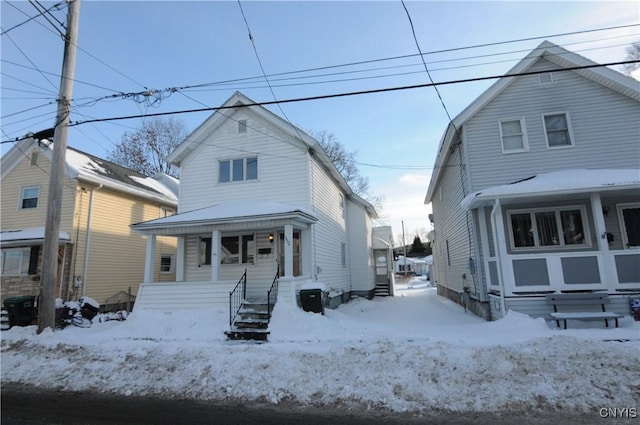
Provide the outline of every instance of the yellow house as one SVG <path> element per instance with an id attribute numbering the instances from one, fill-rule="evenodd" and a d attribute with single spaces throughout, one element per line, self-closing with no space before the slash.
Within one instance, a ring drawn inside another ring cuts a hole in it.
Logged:
<path id="1" fill-rule="evenodd" d="M 130 290 L 134 296 L 144 277 L 146 238 L 130 230 L 130 224 L 173 215 L 177 209 L 178 180 L 165 174 L 148 177 L 129 169 L 69 147 L 66 154 L 66 170 L 64 179 L 57 291 L 56 296 L 64 300 L 75 300 L 82 296 L 89 296 L 103 305 L 115 303 Z M 38 295 L 40 291 L 41 252 L 47 208 L 50 162 L 52 155 L 51 145 L 47 138 L 53 134 L 46 131 L 19 141 L 1 158 L 0 185 L 0 197 L 1 298 L 23 295 Z M 175 238 L 158 238 L 154 275 L 158 281 L 175 281 L 176 244 Z"/>

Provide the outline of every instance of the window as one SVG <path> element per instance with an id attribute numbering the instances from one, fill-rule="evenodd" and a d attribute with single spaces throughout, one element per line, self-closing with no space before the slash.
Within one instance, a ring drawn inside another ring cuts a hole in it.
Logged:
<path id="1" fill-rule="evenodd" d="M 224 183 L 234 181 L 257 180 L 258 176 L 258 157 L 251 157 L 239 159 L 219 161 L 219 182 Z"/>
<path id="2" fill-rule="evenodd" d="M 176 214 L 175 210 L 169 208 L 163 207 L 161 207 L 160 216 L 161 218 L 165 217 L 169 217 L 174 215 Z"/>
<path id="3" fill-rule="evenodd" d="M 20 204 L 20 208 L 23 209 L 37 208 L 38 204 L 40 188 L 38 187 L 26 187 L 22 189 L 21 200 Z"/>
<path id="4" fill-rule="evenodd" d="M 564 113 L 559 113 L 555 114 L 547 114 L 543 115 L 547 145 L 550 148 L 565 147 L 573 145 L 570 129 L 568 115 Z"/>
<path id="5" fill-rule="evenodd" d="M 341 192 L 339 195 L 339 205 L 341 209 L 344 209 L 344 196 Z"/>
<path id="6" fill-rule="evenodd" d="M 223 236 L 221 239 L 221 264 L 254 264 L 255 248 L 254 234 L 248 235 Z"/>
<path id="7" fill-rule="evenodd" d="M 167 254 L 163 254 L 161 255 L 160 266 L 160 272 L 163 273 L 172 273 L 173 271 L 173 255 Z"/>
<path id="8" fill-rule="evenodd" d="M 345 243 L 341 243 L 341 264 L 342 266 L 346 266 L 346 245 Z"/>
<path id="9" fill-rule="evenodd" d="M 640 203 L 635 204 L 623 204 L 618 206 L 618 212 L 621 225 L 623 241 L 625 248 L 640 247 Z"/>
<path id="10" fill-rule="evenodd" d="M 559 209 L 540 209 L 532 211 L 508 211 L 511 239 L 512 249 L 537 248 L 559 246 L 589 246 L 589 239 L 584 224 L 586 220 L 586 212 L 584 207 L 568 207 Z"/>
<path id="11" fill-rule="evenodd" d="M 199 266 L 204 265 L 211 265 L 211 259 L 212 237 L 200 237 L 198 246 L 199 256 Z"/>
<path id="12" fill-rule="evenodd" d="M 520 118 L 516 119 L 500 120 L 500 131 L 503 153 L 512 152 L 520 152 L 528 150 L 528 145 L 525 127 L 524 118 Z"/>
<path id="13" fill-rule="evenodd" d="M 239 134 L 248 132 L 247 131 L 247 120 L 239 120 L 238 123 L 238 132 Z"/>
<path id="14" fill-rule="evenodd" d="M 38 161 L 38 153 L 39 152 L 35 151 L 33 152 L 32 152 L 30 160 L 30 165 L 35 166 L 37 165 Z"/>
<path id="15" fill-rule="evenodd" d="M 40 246 L 34 246 L 32 247 L 26 247 L 3 249 L 1 252 L 1 256 L 0 263 L 2 276 L 10 276 L 33 275 L 37 273 L 37 267 L 40 249 Z"/>

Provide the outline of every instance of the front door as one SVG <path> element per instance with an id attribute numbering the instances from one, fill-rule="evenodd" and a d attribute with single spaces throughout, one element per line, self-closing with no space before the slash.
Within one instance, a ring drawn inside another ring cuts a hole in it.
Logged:
<path id="1" fill-rule="evenodd" d="M 376 273 L 376 284 L 389 284 L 388 275 L 388 254 L 387 250 L 374 250 L 375 265 Z"/>
<path id="2" fill-rule="evenodd" d="M 286 241 L 288 243 L 293 243 L 293 277 L 301 276 L 301 268 L 300 231 L 293 231 L 293 241 Z M 284 275 L 285 267 L 285 256 L 284 254 L 285 240 L 284 233 L 279 233 L 279 256 L 280 276 Z"/>

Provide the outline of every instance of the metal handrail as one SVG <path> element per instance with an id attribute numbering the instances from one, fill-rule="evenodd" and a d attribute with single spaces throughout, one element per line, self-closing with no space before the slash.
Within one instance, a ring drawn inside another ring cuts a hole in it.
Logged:
<path id="1" fill-rule="evenodd" d="M 278 292 L 279 267 L 279 265 L 275 276 L 267 295 L 267 303 L 268 323 L 271 318 L 271 307 L 274 306 L 277 300 Z"/>
<path id="2" fill-rule="evenodd" d="M 229 294 L 229 315 L 230 319 L 229 323 L 231 327 L 232 326 L 242 306 L 245 299 L 246 291 L 246 285 L 247 269 L 245 269 L 244 273 L 234 288 Z"/>

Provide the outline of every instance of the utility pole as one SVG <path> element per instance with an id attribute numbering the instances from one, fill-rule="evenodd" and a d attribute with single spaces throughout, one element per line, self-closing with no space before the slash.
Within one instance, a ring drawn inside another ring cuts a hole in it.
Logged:
<path id="1" fill-rule="evenodd" d="M 55 294 L 58 272 L 58 260 L 59 240 L 65 161 L 73 86 L 73 81 L 75 68 L 80 7 L 80 0 L 68 0 L 67 31 L 65 38 L 64 55 L 54 135 L 54 142 L 49 183 L 49 188 L 43 247 L 43 258 L 41 278 L 41 288 L 39 304 L 38 334 L 48 327 L 53 330 L 55 326 Z"/>

